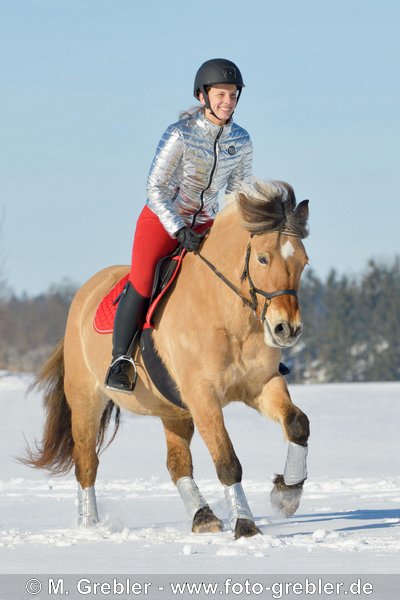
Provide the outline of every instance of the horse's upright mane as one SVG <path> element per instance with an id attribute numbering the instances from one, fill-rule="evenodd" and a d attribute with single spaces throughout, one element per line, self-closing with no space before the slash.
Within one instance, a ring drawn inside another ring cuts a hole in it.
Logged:
<path id="1" fill-rule="evenodd" d="M 291 185 L 285 182 L 276 180 L 266 181 L 256 180 L 253 185 L 245 185 L 234 195 L 243 219 L 243 226 L 252 234 L 259 234 L 278 231 L 304 239 L 308 235 L 307 220 L 303 211 L 296 211 L 296 199 L 294 191 Z"/>

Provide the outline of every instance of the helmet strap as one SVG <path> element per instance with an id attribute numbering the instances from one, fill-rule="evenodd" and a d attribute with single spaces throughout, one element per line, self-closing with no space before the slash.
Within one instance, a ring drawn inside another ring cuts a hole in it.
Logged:
<path id="1" fill-rule="evenodd" d="M 207 108 L 211 113 L 214 117 L 218 118 L 213 111 L 210 104 L 208 93 L 208 91 L 206 91 L 205 86 L 201 86 L 200 89 L 200 90 L 203 95 L 205 102 L 205 108 Z"/>

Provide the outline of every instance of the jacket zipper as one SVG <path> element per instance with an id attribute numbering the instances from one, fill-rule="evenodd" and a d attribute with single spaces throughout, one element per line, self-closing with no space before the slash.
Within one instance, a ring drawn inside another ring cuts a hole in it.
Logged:
<path id="1" fill-rule="evenodd" d="M 200 206 L 193 216 L 192 221 L 191 228 L 194 228 L 196 220 L 198 216 L 204 208 L 204 195 L 206 191 L 210 188 L 216 167 L 217 161 L 217 145 L 218 141 L 221 136 L 223 131 L 223 127 L 220 127 L 219 131 L 214 141 L 214 146 L 213 144 L 214 152 L 214 159 L 212 168 L 210 172 L 209 180 L 207 186 L 201 191 L 200 198 Z"/>

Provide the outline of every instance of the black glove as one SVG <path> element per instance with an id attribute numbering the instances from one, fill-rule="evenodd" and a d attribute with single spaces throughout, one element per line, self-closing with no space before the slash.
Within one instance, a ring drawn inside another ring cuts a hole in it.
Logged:
<path id="1" fill-rule="evenodd" d="M 204 235 L 196 232 L 192 229 L 186 226 L 179 230 L 175 236 L 179 242 L 187 251 L 192 252 L 198 252 L 200 248 L 201 243 L 204 237 Z"/>

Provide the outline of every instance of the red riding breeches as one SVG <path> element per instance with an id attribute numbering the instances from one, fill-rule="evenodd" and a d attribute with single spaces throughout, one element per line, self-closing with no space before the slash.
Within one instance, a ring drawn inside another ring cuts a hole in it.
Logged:
<path id="1" fill-rule="evenodd" d="M 154 274 L 158 261 L 162 258 L 172 253 L 178 246 L 177 240 L 169 235 L 163 226 L 155 213 L 154 214 L 146 205 L 140 215 L 137 222 L 132 251 L 132 259 L 129 280 L 137 291 L 144 297 L 150 297 L 152 291 Z M 212 221 L 195 228 L 195 232 L 201 232 L 211 227 Z"/>

